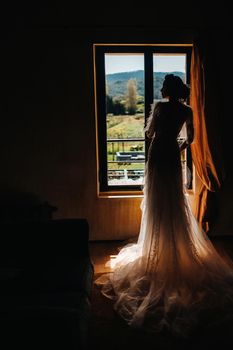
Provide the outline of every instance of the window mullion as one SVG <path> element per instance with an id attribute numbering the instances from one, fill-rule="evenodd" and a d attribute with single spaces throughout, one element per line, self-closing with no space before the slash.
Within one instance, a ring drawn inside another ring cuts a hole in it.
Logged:
<path id="1" fill-rule="evenodd" d="M 153 52 L 150 50 L 146 50 L 148 51 L 145 51 L 144 61 L 145 87 L 144 91 L 145 105 L 145 126 L 151 110 L 151 105 L 153 102 L 154 98 L 153 73 Z M 149 145 L 149 141 L 147 137 L 145 135 L 145 156 L 147 161 L 147 156 Z"/>
<path id="2" fill-rule="evenodd" d="M 104 51 L 100 49 L 97 53 L 96 58 L 96 78 L 98 82 L 98 91 L 97 106 L 99 123 L 98 130 L 98 138 L 99 140 L 98 145 L 99 163 L 99 167 L 98 180 L 100 187 L 100 191 L 105 191 L 108 189 L 107 180 L 107 142 L 106 119 L 106 97 L 105 93 L 106 89 L 105 80 L 105 70 Z"/>

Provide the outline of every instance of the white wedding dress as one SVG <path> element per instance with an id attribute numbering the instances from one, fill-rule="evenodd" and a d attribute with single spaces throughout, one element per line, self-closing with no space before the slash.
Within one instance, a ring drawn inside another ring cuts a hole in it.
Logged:
<path id="1" fill-rule="evenodd" d="M 179 145 L 176 139 L 187 117 L 187 111 L 188 107 L 180 103 L 174 104 L 168 102 L 158 104 L 154 111 L 154 120 L 149 127 L 155 132 L 150 145 L 145 172 L 144 195 L 141 206 L 142 215 L 140 232 L 137 243 L 125 246 L 119 253 L 114 261 L 113 271 L 98 278 L 95 283 L 101 286 L 101 290 L 104 295 L 115 300 L 114 309 L 126 320 L 129 325 L 152 331 L 159 331 L 165 327 L 174 333 L 185 335 L 190 332 L 205 314 L 217 309 L 226 310 L 233 316 L 233 268 L 230 259 L 220 256 L 205 233 L 198 224 L 191 211 L 183 184 Z"/>

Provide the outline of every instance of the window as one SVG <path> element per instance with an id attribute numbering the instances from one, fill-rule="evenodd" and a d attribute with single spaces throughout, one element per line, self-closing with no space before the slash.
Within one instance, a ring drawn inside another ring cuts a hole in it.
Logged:
<path id="1" fill-rule="evenodd" d="M 140 191 L 143 184 L 145 164 L 149 142 L 145 137 L 144 128 L 153 101 L 158 101 L 162 99 L 160 91 L 165 75 L 171 72 L 180 76 L 188 85 L 190 81 L 190 70 L 191 46 L 168 46 L 146 45 L 99 45 L 94 45 L 95 65 L 96 118 L 97 126 L 98 180 L 99 192 Z M 184 182 L 188 189 L 192 189 L 192 162 L 190 148 L 181 153 Z M 180 140 L 186 137 L 186 129 L 184 125 L 179 136 Z"/>

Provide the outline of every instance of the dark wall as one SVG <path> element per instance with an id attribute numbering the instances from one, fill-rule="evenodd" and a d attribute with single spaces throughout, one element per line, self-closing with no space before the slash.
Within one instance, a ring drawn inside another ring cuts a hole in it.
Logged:
<path id="1" fill-rule="evenodd" d="M 79 188 L 79 196 L 83 196 L 86 184 L 85 180 L 81 174 L 79 167 L 85 167 L 87 158 L 86 153 L 88 148 L 87 137 L 94 137 L 89 130 L 87 136 L 87 117 L 90 113 L 91 90 L 86 91 L 85 86 L 88 79 L 84 72 L 87 62 L 82 53 L 82 46 L 78 39 L 73 42 L 69 39 L 69 35 L 62 30 L 24 27 L 17 31 L 10 33 L 5 47 L 4 82 L 4 112 L 2 116 L 1 139 L 1 186 L 24 189 L 36 193 L 44 199 L 49 199 L 56 204 L 63 196 L 63 202 L 69 199 L 72 203 L 71 192 L 75 197 L 74 184 Z M 89 103 L 83 104 L 84 96 L 90 97 Z M 79 197 L 74 199 L 79 202 Z"/>

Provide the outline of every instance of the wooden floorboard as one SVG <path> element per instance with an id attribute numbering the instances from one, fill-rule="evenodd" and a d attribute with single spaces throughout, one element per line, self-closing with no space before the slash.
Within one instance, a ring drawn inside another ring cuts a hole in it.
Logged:
<path id="1" fill-rule="evenodd" d="M 111 271 L 110 270 L 110 268 L 104 265 L 109 261 L 111 255 L 116 255 L 119 251 L 119 249 L 125 245 L 125 241 L 93 241 L 95 242 L 90 242 L 90 254 L 94 267 L 95 274 L 103 273 Z"/>
<path id="2" fill-rule="evenodd" d="M 106 241 L 91 241 L 89 244 L 90 254 L 95 270 L 96 274 L 102 273 L 109 272 L 109 267 L 105 266 L 106 262 L 109 261 L 111 255 L 116 255 L 122 247 L 123 247 L 127 244 L 132 243 L 135 239 L 133 240 L 128 240 L 110 241 L 112 240 Z M 210 237 L 210 239 L 217 250 L 223 255 L 227 254 L 233 261 L 233 235 L 231 236 L 224 236 Z"/>

